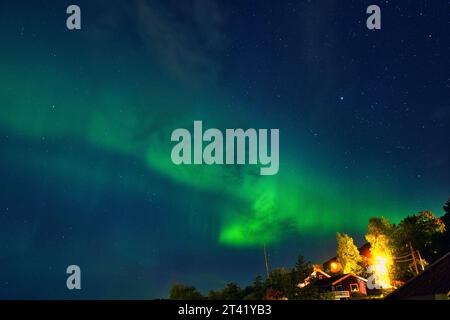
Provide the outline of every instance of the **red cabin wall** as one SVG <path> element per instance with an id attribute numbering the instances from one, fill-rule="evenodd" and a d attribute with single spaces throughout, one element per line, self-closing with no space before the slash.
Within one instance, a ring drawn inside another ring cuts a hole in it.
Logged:
<path id="1" fill-rule="evenodd" d="M 367 295 L 366 284 L 365 282 L 355 277 L 349 277 L 341 281 L 334 286 L 336 291 L 336 286 L 341 285 L 342 285 L 344 291 L 348 291 L 352 294 L 357 293 L 351 291 L 351 284 L 358 284 L 358 293 L 360 294 Z"/>

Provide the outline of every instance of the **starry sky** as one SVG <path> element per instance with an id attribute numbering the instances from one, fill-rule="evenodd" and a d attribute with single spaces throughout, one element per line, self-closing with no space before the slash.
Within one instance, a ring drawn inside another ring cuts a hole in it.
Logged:
<path id="1" fill-rule="evenodd" d="M 448 1 L 342 1 L 170 0 L 26 1 L 0 1 L 0 298 L 56 299 L 147 299 L 167 297 L 169 287 L 174 281 L 193 285 L 205 292 L 233 281 L 246 286 L 256 274 L 264 274 L 263 245 L 267 245 L 271 267 L 291 266 L 299 253 L 312 262 L 322 262 L 335 254 L 335 232 L 347 232 L 362 245 L 369 216 L 384 216 L 395 222 L 418 211 L 431 210 L 439 216 L 450 193 L 450 153 L 448 142 L 450 123 L 450 5 Z M 193 127 L 193 120 L 201 120 L 206 128 L 280 128 L 280 172 L 274 176 L 259 176 L 256 166 L 174 166 L 170 159 L 172 130 Z M 82 271 L 82 291 L 69 291 L 66 287 L 66 266 L 78 264 Z M 82 30 L 70 32 L 66 27 L 66 7 L 78 3 L 82 13 Z M 373 3 L 381 6 L 382 30 L 371 31 L 366 28 L 366 8 Z"/>

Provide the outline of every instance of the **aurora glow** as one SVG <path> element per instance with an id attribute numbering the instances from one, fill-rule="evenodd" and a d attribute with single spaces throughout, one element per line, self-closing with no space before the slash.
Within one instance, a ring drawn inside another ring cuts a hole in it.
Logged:
<path id="1" fill-rule="evenodd" d="M 437 214 L 450 193 L 448 134 L 450 125 L 448 67 L 448 28 L 442 13 L 449 9 L 446 3 L 423 9 L 414 33 L 396 20 L 417 15 L 418 8 L 402 7 L 405 17 L 396 14 L 398 4 L 386 5 L 384 23 L 390 34 L 370 33 L 355 21 L 364 19 L 364 10 L 353 0 L 344 11 L 335 0 L 280 6 L 251 1 L 238 2 L 194 1 L 130 1 L 78 1 L 84 15 L 82 31 L 69 33 L 64 24 L 66 1 L 18 1 L 0 4 L 0 61 L 0 137 L 2 190 L 0 200 L 0 257 L 2 268 L 0 297 L 42 298 L 53 297 L 73 298 L 58 282 L 64 281 L 64 267 L 79 262 L 86 277 L 84 290 L 75 297 L 98 298 L 151 298 L 165 296 L 172 280 L 188 283 L 209 290 L 231 280 L 244 283 L 263 270 L 261 247 L 268 244 L 273 266 L 292 263 L 299 253 L 318 262 L 333 255 L 335 231 L 348 232 L 361 242 L 370 216 L 384 215 L 394 222 L 416 211 L 431 209 Z M 280 172 L 274 176 L 260 176 L 258 168 L 250 166 L 174 166 L 170 159 L 172 145 L 169 134 L 176 128 L 190 127 L 197 118 L 216 128 L 280 128 Z"/>

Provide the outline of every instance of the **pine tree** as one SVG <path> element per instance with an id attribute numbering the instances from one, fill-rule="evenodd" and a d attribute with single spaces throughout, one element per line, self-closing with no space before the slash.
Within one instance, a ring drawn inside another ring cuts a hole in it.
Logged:
<path id="1" fill-rule="evenodd" d="M 312 273 L 313 269 L 310 263 L 311 262 L 306 261 L 302 255 L 299 255 L 296 263 L 294 268 L 296 275 L 296 277 L 297 281 L 302 282 Z"/>

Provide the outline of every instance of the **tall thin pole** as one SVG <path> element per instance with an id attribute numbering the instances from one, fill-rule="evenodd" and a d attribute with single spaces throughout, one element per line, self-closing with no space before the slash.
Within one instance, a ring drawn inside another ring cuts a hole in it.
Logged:
<path id="1" fill-rule="evenodd" d="M 266 245 L 265 243 L 263 247 L 264 251 L 264 256 L 265 264 L 266 274 L 266 278 L 269 278 L 269 270 L 268 259 L 267 254 Z"/>
<path id="2" fill-rule="evenodd" d="M 419 259 L 422 271 L 424 271 L 425 267 L 424 269 L 424 266 L 423 260 L 420 254 L 420 252 L 418 249 L 417 252 Z"/>
<path id="3" fill-rule="evenodd" d="M 409 246 L 411 251 L 411 253 L 413 260 L 414 265 L 416 273 L 417 276 L 419 273 L 417 265 L 417 262 L 415 256 L 414 251 L 412 247 L 411 242 L 409 242 Z"/>

